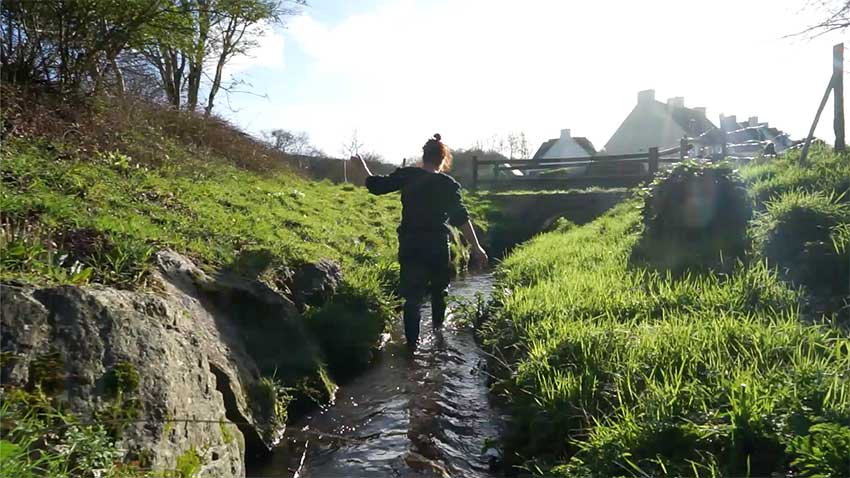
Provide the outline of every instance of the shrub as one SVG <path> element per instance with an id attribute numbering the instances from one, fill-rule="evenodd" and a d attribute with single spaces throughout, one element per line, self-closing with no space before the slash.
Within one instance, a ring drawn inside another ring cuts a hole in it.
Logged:
<path id="1" fill-rule="evenodd" d="M 778 266 L 787 279 L 828 295 L 837 295 L 845 292 L 850 278 L 850 269 L 844 249 L 846 240 L 844 232 L 850 223 L 850 205 L 840 202 L 841 195 L 796 190 L 782 193 L 766 204 L 766 210 L 757 217 L 752 227 L 756 253 Z"/>
<path id="2" fill-rule="evenodd" d="M 735 262 L 731 259 L 743 256 L 749 245 L 747 225 L 752 216 L 752 206 L 739 174 L 727 164 L 713 165 L 687 161 L 662 174 L 641 192 L 644 202 L 642 209 L 643 234 L 634 252 L 633 259 L 658 269 L 669 270 L 677 273 L 688 269 L 719 268 Z"/>

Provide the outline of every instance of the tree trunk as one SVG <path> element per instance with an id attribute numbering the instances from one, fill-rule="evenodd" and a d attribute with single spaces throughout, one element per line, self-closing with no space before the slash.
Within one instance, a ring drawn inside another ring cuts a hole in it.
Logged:
<path id="1" fill-rule="evenodd" d="M 111 61 L 111 66 L 114 71 L 116 79 L 116 87 L 118 95 L 123 98 L 126 94 L 126 88 L 125 79 L 123 73 L 121 69 L 117 63 L 116 58 L 113 57 Z"/>
<path id="2" fill-rule="evenodd" d="M 216 72 L 211 86 L 205 111 L 205 116 L 209 117 L 214 104 L 214 100 L 220 88 L 222 76 L 223 76 L 223 69 L 227 59 L 228 54 L 226 50 L 223 50 L 218 60 L 216 67 Z"/>

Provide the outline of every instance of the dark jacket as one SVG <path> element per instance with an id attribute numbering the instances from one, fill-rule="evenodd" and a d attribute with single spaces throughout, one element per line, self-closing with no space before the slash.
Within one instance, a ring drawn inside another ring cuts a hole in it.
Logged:
<path id="1" fill-rule="evenodd" d="M 447 223 L 460 228 L 469 218 L 468 212 L 461 199 L 460 186 L 451 176 L 443 173 L 433 173 L 417 167 L 403 167 L 386 176 L 372 176 L 366 179 L 366 187 L 371 193 L 379 195 L 401 190 L 402 220 L 398 230 L 400 237 L 407 236 L 444 234 L 448 232 Z"/>

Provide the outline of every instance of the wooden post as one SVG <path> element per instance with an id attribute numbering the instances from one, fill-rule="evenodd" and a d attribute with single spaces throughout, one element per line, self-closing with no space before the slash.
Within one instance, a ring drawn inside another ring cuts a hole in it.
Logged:
<path id="1" fill-rule="evenodd" d="M 811 141 L 812 141 L 817 124 L 828 99 L 834 83 L 834 76 L 828 84 L 823 97 L 817 111 L 813 122 L 800 155 L 799 162 L 800 166 L 805 166 L 807 156 Z"/>
<path id="2" fill-rule="evenodd" d="M 475 154 L 472 159 L 472 183 L 471 187 L 473 191 L 477 190 L 478 182 L 478 158 Z"/>
<path id="3" fill-rule="evenodd" d="M 648 163 L 648 167 L 649 173 L 654 175 L 658 171 L 659 155 L 659 151 L 658 147 L 649 147 Z"/>
<path id="4" fill-rule="evenodd" d="M 402 167 L 406 167 L 407 158 L 403 158 Z"/>
<path id="5" fill-rule="evenodd" d="M 833 73 L 832 82 L 834 105 L 834 123 L 835 143 L 834 147 L 835 151 L 842 152 L 846 150 L 844 120 L 843 74 L 844 50 L 844 44 L 840 43 L 833 46 Z"/>

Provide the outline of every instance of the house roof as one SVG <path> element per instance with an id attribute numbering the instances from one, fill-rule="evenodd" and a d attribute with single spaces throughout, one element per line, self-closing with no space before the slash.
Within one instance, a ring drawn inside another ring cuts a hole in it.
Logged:
<path id="1" fill-rule="evenodd" d="M 705 113 L 686 107 L 675 107 L 669 112 L 674 121 L 684 130 L 688 132 L 690 136 L 696 136 L 717 127 L 706 117 Z M 657 105 L 662 108 L 668 109 L 668 105 L 664 103 L 656 101 Z"/>
<path id="2" fill-rule="evenodd" d="M 592 143 L 585 137 L 572 137 L 586 152 L 587 150 L 588 155 L 593 155 L 597 153 Z"/>
<path id="3" fill-rule="evenodd" d="M 559 138 L 554 138 L 556 139 L 551 139 L 541 144 L 537 151 L 534 155 L 532 159 L 541 159 L 552 146 L 557 142 Z"/>
<path id="4" fill-rule="evenodd" d="M 596 154 L 596 150 L 590 140 L 585 137 L 570 137 L 590 156 Z M 534 155 L 532 159 L 541 159 L 555 143 L 557 143 L 560 138 L 555 138 L 543 142 Z"/>

